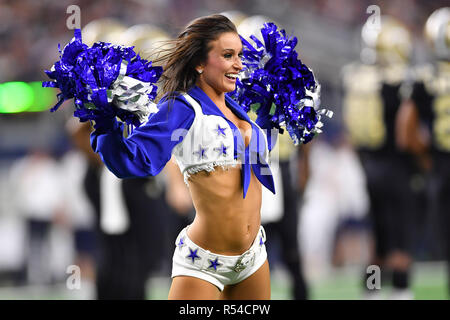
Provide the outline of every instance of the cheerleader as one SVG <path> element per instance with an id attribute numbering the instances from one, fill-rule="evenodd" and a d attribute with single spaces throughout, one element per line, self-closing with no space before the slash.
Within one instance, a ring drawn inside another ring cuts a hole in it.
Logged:
<path id="1" fill-rule="evenodd" d="M 274 182 L 269 164 L 269 154 L 275 144 L 281 126 L 285 126 L 295 144 L 309 142 L 322 126 L 321 115 L 332 116 L 326 109 L 316 110 L 320 86 L 316 83 L 312 71 L 300 62 L 294 49 L 297 39 L 277 30 L 276 24 L 270 23 L 261 28 L 265 45 L 255 38 L 256 48 L 240 37 L 234 24 L 223 15 L 212 15 L 199 18 L 190 23 L 176 39 L 169 41 L 170 47 L 156 51 L 154 63 L 162 63 L 163 68 L 156 67 L 133 52 L 131 47 L 116 46 L 105 43 L 96 43 L 91 48 L 82 43 L 80 32 L 75 31 L 75 37 L 62 52 L 61 58 L 47 74 L 57 81 L 42 83 L 47 86 L 60 88 L 59 103 L 51 110 L 56 110 L 64 100 L 74 98 L 77 109 L 74 114 L 82 121 L 93 120 L 95 130 L 91 135 L 91 145 L 109 169 L 119 178 L 141 177 L 158 175 L 173 156 L 178 165 L 190 192 L 195 210 L 195 218 L 176 238 L 173 257 L 172 278 L 169 299 L 270 299 L 270 276 L 265 245 L 266 237 L 260 218 L 262 191 L 263 186 L 275 194 Z M 123 122 L 138 126 L 125 139 Z M 160 79 L 161 98 L 156 106 L 151 101 L 156 97 L 156 83 Z M 247 114 L 250 108 L 256 111 L 258 118 L 253 122 Z M 246 73 L 239 78 L 245 55 Z"/>
<path id="2" fill-rule="evenodd" d="M 164 98 L 158 104 L 158 112 L 150 116 L 146 123 L 135 130 L 128 138 L 124 138 L 122 125 L 113 118 L 98 120 L 91 138 L 91 145 L 112 172 L 121 178 L 156 175 L 163 169 L 173 154 L 189 187 L 196 213 L 193 223 L 180 232 L 175 243 L 172 272 L 173 279 L 168 299 L 270 299 L 270 277 L 265 244 L 265 233 L 260 224 L 261 195 L 263 186 L 274 192 L 274 185 L 267 159 L 271 147 L 262 128 L 252 121 L 239 105 L 225 94 L 235 90 L 237 77 L 242 68 L 242 44 L 236 29 L 229 19 L 218 14 L 194 20 L 175 40 L 175 46 L 163 56 L 166 62 L 162 77 Z"/>

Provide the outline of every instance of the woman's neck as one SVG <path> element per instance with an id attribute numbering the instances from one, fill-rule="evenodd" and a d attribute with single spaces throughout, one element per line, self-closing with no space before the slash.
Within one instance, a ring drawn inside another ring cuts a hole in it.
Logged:
<path id="1" fill-rule="evenodd" d="M 205 92 L 206 95 L 218 106 L 226 106 L 225 99 L 225 93 L 216 91 L 215 89 L 205 83 L 201 81 L 197 81 L 196 85 Z"/>

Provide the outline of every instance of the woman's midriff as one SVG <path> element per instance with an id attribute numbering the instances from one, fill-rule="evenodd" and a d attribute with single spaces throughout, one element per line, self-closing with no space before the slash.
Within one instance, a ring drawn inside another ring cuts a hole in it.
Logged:
<path id="1" fill-rule="evenodd" d="M 190 239 L 199 246 L 214 253 L 226 255 L 240 255 L 250 248 L 259 230 L 260 222 L 260 213 L 262 192 L 260 183 L 252 172 L 250 183 L 245 200 L 243 196 L 243 188 L 241 182 L 241 169 L 240 165 L 224 169 L 218 165 L 213 172 L 200 171 L 189 178 L 189 187 L 196 212 L 195 218 L 187 232 Z"/>

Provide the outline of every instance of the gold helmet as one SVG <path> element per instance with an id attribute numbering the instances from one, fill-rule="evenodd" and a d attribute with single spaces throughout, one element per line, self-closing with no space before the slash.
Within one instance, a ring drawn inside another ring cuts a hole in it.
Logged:
<path id="1" fill-rule="evenodd" d="M 244 19 L 248 18 L 248 16 L 242 12 L 241 11 L 233 10 L 231 11 L 225 11 L 220 13 L 220 14 L 225 16 L 237 27 L 239 26 Z"/>
<path id="2" fill-rule="evenodd" d="M 169 34 L 160 28 L 156 26 L 149 24 L 138 24 L 140 25 L 135 25 L 129 28 L 122 34 L 121 41 L 123 45 L 130 46 L 135 46 L 134 50 L 138 53 L 144 58 L 150 60 L 154 60 L 156 57 L 156 51 L 154 51 L 164 44 L 164 42 L 170 39 Z"/>
<path id="3" fill-rule="evenodd" d="M 429 43 L 438 59 L 450 60 L 450 7 L 445 7 L 437 10 L 432 13 L 426 22 L 424 31 L 425 37 Z"/>
<path id="4" fill-rule="evenodd" d="M 239 34 L 247 40 L 251 35 L 255 35 L 260 41 L 263 41 L 262 36 L 260 31 L 263 27 L 264 23 L 271 22 L 276 23 L 282 30 L 282 27 L 272 19 L 268 17 L 260 15 L 254 15 L 256 16 L 251 16 L 247 18 L 243 19 L 239 25 L 236 25 Z"/>
<path id="5" fill-rule="evenodd" d="M 368 20 L 362 28 L 361 34 L 363 47 L 361 53 L 361 59 L 366 63 L 371 64 L 375 63 L 383 65 L 407 64 L 411 58 L 412 48 L 412 38 L 409 29 L 395 18 L 388 16 L 381 16 L 378 24 Z"/>
<path id="6" fill-rule="evenodd" d="M 82 30 L 82 36 L 83 42 L 90 46 L 92 46 L 95 42 L 102 41 L 111 43 L 121 45 L 120 41 L 122 34 L 126 29 L 126 26 L 119 21 L 115 19 L 111 18 L 104 18 L 102 19 L 94 20 L 88 23 Z"/>

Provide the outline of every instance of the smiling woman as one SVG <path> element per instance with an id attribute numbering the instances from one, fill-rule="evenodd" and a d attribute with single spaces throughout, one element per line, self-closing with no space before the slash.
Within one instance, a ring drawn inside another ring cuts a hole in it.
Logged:
<path id="1" fill-rule="evenodd" d="M 242 55 L 242 43 L 236 32 L 228 32 L 221 35 L 218 39 L 211 42 L 211 49 L 208 55 L 208 60 L 197 67 L 197 72 L 201 74 L 198 80 L 198 86 L 210 96 L 214 97 L 213 101 L 218 101 L 221 93 L 235 90 L 236 79 L 242 67 L 241 59 Z"/>
<path id="2" fill-rule="evenodd" d="M 234 25 L 229 19 L 219 14 L 199 18 L 190 23 L 171 44 L 170 49 L 161 49 L 157 63 L 163 62 L 162 87 L 163 98 L 158 103 L 158 112 L 150 116 L 147 122 L 125 139 L 122 134 L 122 126 L 113 119 L 98 119 L 91 140 L 93 149 L 98 152 L 109 169 L 120 177 L 157 175 L 174 155 L 190 191 L 196 213 L 193 223 L 181 231 L 175 242 L 172 273 L 173 282 L 169 294 L 169 299 L 270 299 L 270 278 L 265 245 L 266 235 L 260 223 L 262 185 L 275 193 L 273 180 L 268 163 L 268 155 L 272 145 L 267 143 L 267 138 L 261 127 L 250 119 L 246 112 L 226 94 L 235 90 L 237 77 L 242 68 L 242 43 Z"/>

